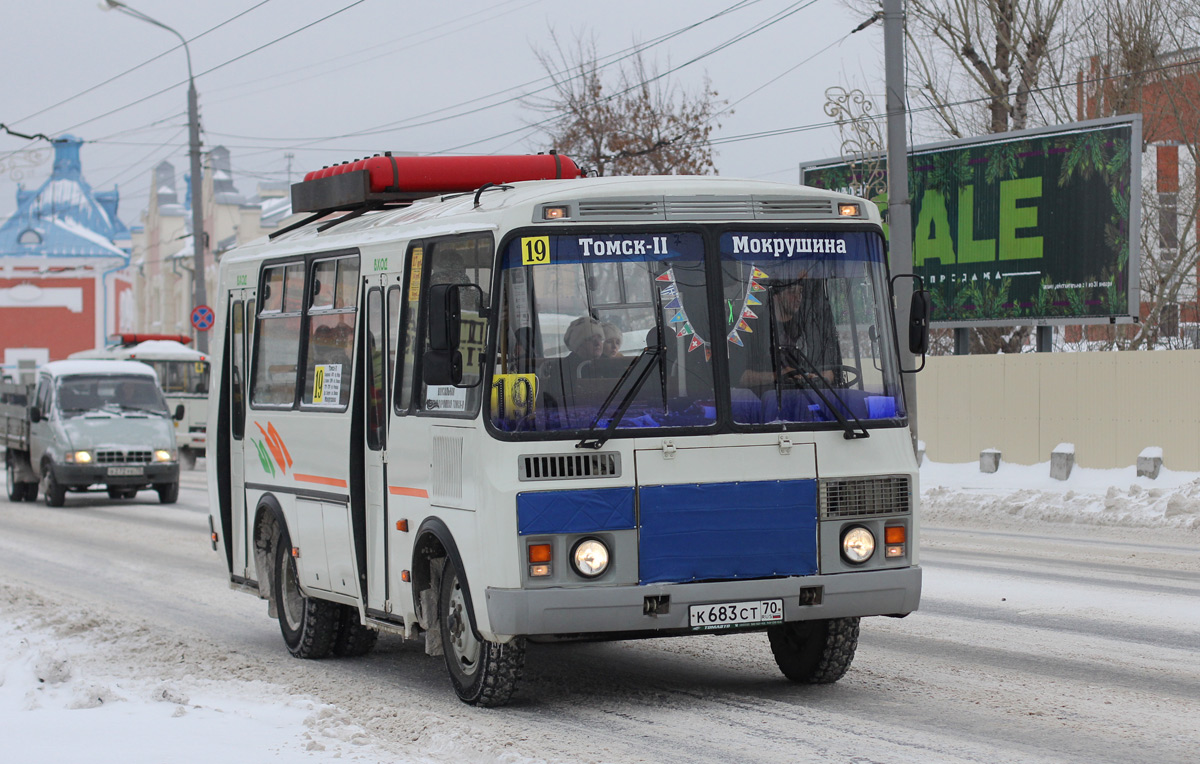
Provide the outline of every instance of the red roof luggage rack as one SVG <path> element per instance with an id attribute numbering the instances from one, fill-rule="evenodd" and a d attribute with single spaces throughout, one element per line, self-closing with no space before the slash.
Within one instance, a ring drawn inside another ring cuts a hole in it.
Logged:
<path id="1" fill-rule="evenodd" d="M 337 211 L 350 213 L 323 225 L 322 230 L 370 211 L 409 204 L 418 199 L 450 193 L 462 193 L 518 181 L 575 178 L 583 176 L 580 169 L 569 157 L 552 152 L 547 154 L 495 156 L 395 156 L 387 153 L 327 167 L 308 173 L 302 182 L 292 185 L 292 212 L 313 212 L 311 216 L 271 234 L 271 239 Z"/>

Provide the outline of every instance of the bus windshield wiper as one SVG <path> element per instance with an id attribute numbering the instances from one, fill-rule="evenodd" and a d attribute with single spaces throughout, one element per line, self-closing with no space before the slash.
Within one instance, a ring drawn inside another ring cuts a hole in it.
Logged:
<path id="1" fill-rule="evenodd" d="M 656 296 L 654 345 L 648 344 L 625 370 L 601 405 L 583 437 L 576 447 L 598 449 L 608 440 L 623 416 L 649 377 L 650 369 L 657 365 L 659 369 L 663 395 L 664 411 L 667 406 L 666 375 L 664 362 L 666 350 L 662 315 L 661 296 Z M 602 436 L 596 438 L 596 432 L 600 421 L 613 399 L 637 366 L 648 358 L 652 359 L 643 366 L 637 377 L 619 403 Z"/>
<path id="2" fill-rule="evenodd" d="M 829 381 L 825 379 L 820 370 L 797 346 L 786 347 L 780 343 L 780 334 L 774 302 L 774 289 L 767 291 L 773 357 L 776 400 L 778 409 L 782 415 L 782 401 L 781 378 L 784 367 L 784 354 L 792 368 L 801 366 L 798 360 L 807 367 L 807 376 L 798 370 L 794 374 L 794 378 L 805 382 L 818 397 L 843 428 L 845 439 L 868 438 L 871 434 L 854 414 Z M 854 421 L 854 426 L 831 402 L 824 392 L 812 382 L 817 378 L 841 405 Z"/>

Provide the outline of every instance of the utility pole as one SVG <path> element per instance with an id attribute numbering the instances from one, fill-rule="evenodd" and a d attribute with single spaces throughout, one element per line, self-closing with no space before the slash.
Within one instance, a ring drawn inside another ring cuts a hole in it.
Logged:
<path id="1" fill-rule="evenodd" d="M 906 120 L 906 88 L 904 58 L 904 19 L 903 0 L 883 0 L 887 141 L 888 211 L 890 262 L 892 275 L 912 275 L 913 269 L 911 204 L 908 187 Z M 896 281 L 896 308 L 900 342 L 900 356 L 902 368 L 914 368 L 915 360 L 907 341 L 913 279 L 901 278 Z M 916 374 L 901 374 L 914 449 L 917 445 L 918 433 Z"/>
<path id="2" fill-rule="evenodd" d="M 189 83 L 188 97 L 189 154 L 190 162 L 190 180 L 192 207 L 192 230 L 194 247 L 193 258 L 193 308 L 207 304 L 205 257 L 205 236 L 203 222 L 201 148 L 198 109 L 198 98 L 194 80 L 190 51 L 186 39 L 175 29 L 117 0 L 104 0 L 103 10 L 116 10 L 170 32 L 180 39 L 187 59 Z M 209 345 L 207 331 L 196 330 L 196 349 L 207 354 Z"/>

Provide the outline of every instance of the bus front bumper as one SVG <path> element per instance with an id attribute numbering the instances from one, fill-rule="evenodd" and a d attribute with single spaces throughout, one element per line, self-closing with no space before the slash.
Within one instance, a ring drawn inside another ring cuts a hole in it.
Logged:
<path id="1" fill-rule="evenodd" d="M 800 577 L 738 581 L 513 590 L 490 588 L 486 590 L 487 611 L 493 635 L 554 635 L 559 636 L 615 633 L 689 632 L 689 606 L 777 599 L 783 599 L 785 621 L 880 615 L 903 616 L 918 609 L 923 571 L 917 566 L 905 568 Z M 666 612 L 662 612 L 663 598 L 670 598 Z M 805 601 L 819 600 L 819 604 L 802 604 L 802 590 Z"/>

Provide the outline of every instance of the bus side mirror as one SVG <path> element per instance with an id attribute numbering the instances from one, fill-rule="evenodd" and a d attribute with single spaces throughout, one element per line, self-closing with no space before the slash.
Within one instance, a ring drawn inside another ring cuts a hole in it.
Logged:
<path id="1" fill-rule="evenodd" d="M 422 375 L 424 383 L 429 386 L 440 386 L 451 385 L 456 386 L 461 383 L 463 375 L 462 354 L 458 350 L 448 351 L 429 350 L 424 355 L 422 361 Z"/>
<path id="2" fill-rule="evenodd" d="M 437 284 L 430 287 L 428 320 L 429 328 L 429 338 L 428 347 L 431 352 L 451 352 L 457 350 L 460 342 L 461 320 L 461 306 L 459 285 Z"/>
<path id="3" fill-rule="evenodd" d="M 928 291 L 921 289 L 913 292 L 909 315 L 909 346 L 912 353 L 924 356 L 929 349 L 930 329 L 929 323 L 932 310 L 932 297 Z"/>
<path id="4" fill-rule="evenodd" d="M 185 416 L 185 409 L 182 404 L 178 404 L 174 412 L 173 418 L 177 421 L 182 421 Z"/>
<path id="5" fill-rule="evenodd" d="M 40 408 L 35 405 L 30 407 L 29 412 L 29 419 L 31 423 L 35 424 L 40 422 L 43 418 Z"/>

